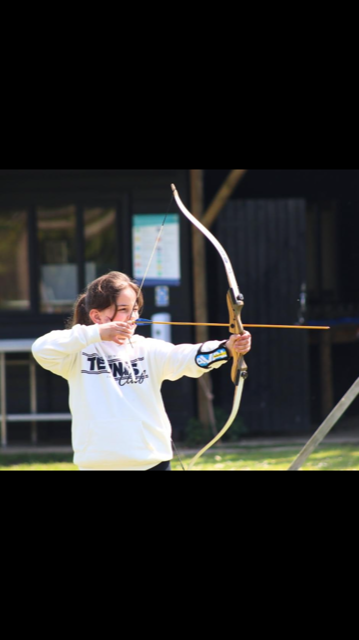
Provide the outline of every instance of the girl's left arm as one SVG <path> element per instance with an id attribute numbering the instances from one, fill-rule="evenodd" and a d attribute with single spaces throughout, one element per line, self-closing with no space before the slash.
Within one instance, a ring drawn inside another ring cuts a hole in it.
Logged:
<path id="1" fill-rule="evenodd" d="M 242 336 L 233 336 L 227 341 L 208 341 L 204 343 L 195 345 L 187 344 L 181 344 L 176 346 L 165 342 L 156 341 L 157 351 L 157 363 L 161 370 L 161 376 L 162 380 L 169 380 L 173 381 L 185 376 L 196 378 L 200 377 L 210 370 L 216 369 L 228 362 L 231 358 L 233 350 L 239 348 L 244 349 L 243 353 L 247 353 L 250 349 L 250 334 L 246 333 Z"/>

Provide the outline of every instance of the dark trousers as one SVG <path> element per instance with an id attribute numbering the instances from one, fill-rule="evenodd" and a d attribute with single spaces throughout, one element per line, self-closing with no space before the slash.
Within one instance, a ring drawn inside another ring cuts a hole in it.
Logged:
<path id="1" fill-rule="evenodd" d="M 147 470 L 148 471 L 171 471 L 171 465 L 170 461 L 166 461 L 159 464 L 154 467 Z"/>

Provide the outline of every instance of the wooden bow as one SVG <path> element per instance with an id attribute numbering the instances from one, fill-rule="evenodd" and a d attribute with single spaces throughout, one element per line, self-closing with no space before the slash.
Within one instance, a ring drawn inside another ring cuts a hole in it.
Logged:
<path id="1" fill-rule="evenodd" d="M 171 186 L 175 200 L 179 209 L 205 236 L 215 247 L 220 255 L 224 265 L 227 277 L 229 288 L 227 295 L 227 303 L 229 314 L 229 329 L 230 333 L 243 335 L 244 331 L 243 325 L 241 319 L 241 315 L 244 304 L 244 299 L 242 294 L 239 289 L 229 257 L 221 244 L 209 230 L 196 218 L 187 209 L 180 198 L 176 187 L 172 184 Z M 231 373 L 231 378 L 235 387 L 233 403 L 231 413 L 226 423 L 219 433 L 202 449 L 201 449 L 189 463 L 188 469 L 189 471 L 202 455 L 206 451 L 216 443 L 226 432 L 232 424 L 238 413 L 241 401 L 244 383 L 248 375 L 248 370 L 242 354 L 235 354 L 233 358 L 233 363 Z"/>

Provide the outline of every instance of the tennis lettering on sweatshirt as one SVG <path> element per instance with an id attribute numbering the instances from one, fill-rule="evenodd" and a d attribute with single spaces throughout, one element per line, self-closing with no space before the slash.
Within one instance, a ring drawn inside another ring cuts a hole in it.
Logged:
<path id="1" fill-rule="evenodd" d="M 82 352 L 83 355 L 88 368 L 80 370 L 82 374 L 98 375 L 105 374 L 111 374 L 119 385 L 123 386 L 126 384 L 142 384 L 146 378 L 149 378 L 146 369 L 143 369 L 144 357 L 140 357 L 132 360 L 127 363 L 115 356 L 110 356 L 107 360 L 96 353 L 90 354 L 86 352 Z"/>

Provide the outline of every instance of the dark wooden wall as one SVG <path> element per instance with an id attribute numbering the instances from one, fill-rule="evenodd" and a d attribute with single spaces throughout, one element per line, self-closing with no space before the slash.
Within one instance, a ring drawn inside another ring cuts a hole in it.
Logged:
<path id="1" fill-rule="evenodd" d="M 232 262 L 239 286 L 245 298 L 242 321 L 252 324 L 293 324 L 297 322 L 299 309 L 298 301 L 301 285 L 305 280 L 305 200 L 244 200 L 230 202 L 219 217 L 215 229 L 215 234 L 226 249 Z M 246 359 L 249 370 L 249 377 L 245 384 L 240 414 L 248 433 L 254 434 L 290 432 L 299 433 L 310 429 L 309 400 L 308 332 L 295 330 L 265 329 L 249 329 L 253 337 L 253 349 Z M 213 285 L 210 289 L 210 301 L 211 317 L 224 322 L 226 318 L 224 300 L 227 284 L 223 268 L 217 269 L 216 258 L 211 252 L 209 256 L 209 268 Z M 226 404 L 229 411 L 233 395 L 233 389 L 228 372 L 222 370 L 211 375 L 218 377 L 214 382 L 215 404 Z"/>

